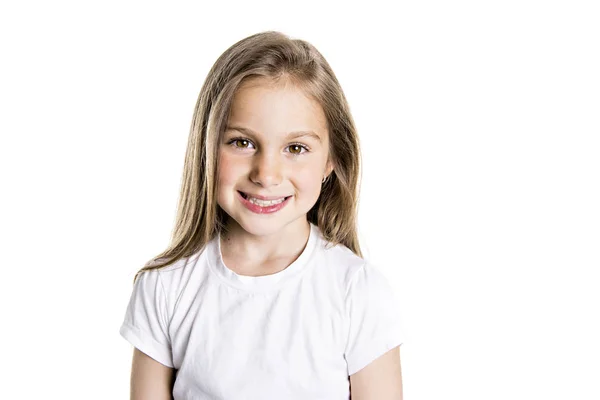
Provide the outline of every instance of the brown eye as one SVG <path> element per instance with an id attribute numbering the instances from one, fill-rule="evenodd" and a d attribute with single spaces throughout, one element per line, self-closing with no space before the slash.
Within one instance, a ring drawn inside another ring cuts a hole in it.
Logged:
<path id="1" fill-rule="evenodd" d="M 244 149 L 249 148 L 248 145 L 252 143 L 248 140 L 243 138 L 235 138 L 230 140 L 227 144 L 229 145 L 233 145 L 234 148 L 240 149 Z"/>
<path id="2" fill-rule="evenodd" d="M 292 149 L 296 149 L 296 150 L 291 151 L 291 153 L 297 154 L 301 153 L 301 147 L 298 145 L 291 145 L 290 148 Z"/>
<path id="3" fill-rule="evenodd" d="M 296 155 L 301 155 L 309 151 L 307 147 L 303 145 L 299 144 L 293 144 L 288 146 L 290 149 L 290 151 L 291 154 Z M 293 150 L 291 150 L 291 149 L 295 149 Z"/>

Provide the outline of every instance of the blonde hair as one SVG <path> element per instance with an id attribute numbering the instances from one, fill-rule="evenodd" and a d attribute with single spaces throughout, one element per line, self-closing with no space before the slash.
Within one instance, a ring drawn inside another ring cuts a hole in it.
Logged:
<path id="1" fill-rule="evenodd" d="M 209 72 L 199 94 L 194 111 L 188 141 L 175 224 L 169 247 L 150 261 L 135 274 L 134 282 L 143 271 L 168 266 L 203 249 L 205 245 L 224 229 L 227 215 L 217 204 L 218 145 L 229 117 L 232 100 L 237 88 L 246 80 L 257 78 L 266 78 L 276 83 L 290 83 L 318 102 L 324 110 L 329 134 L 329 157 L 334 169 L 323 185 L 318 200 L 307 214 L 307 220 L 318 226 L 327 240 L 333 245 L 343 244 L 362 259 L 356 228 L 358 205 L 361 157 L 357 132 L 347 101 L 339 83 L 327 61 L 315 47 L 306 41 L 295 39 L 276 31 L 265 31 L 242 39 L 226 50 L 217 60 Z"/>

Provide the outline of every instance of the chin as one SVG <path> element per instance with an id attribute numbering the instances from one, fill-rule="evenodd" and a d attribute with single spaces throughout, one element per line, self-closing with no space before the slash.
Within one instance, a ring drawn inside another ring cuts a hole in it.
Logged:
<path id="1" fill-rule="evenodd" d="M 254 236 L 268 236 L 272 235 L 277 234 L 288 225 L 291 221 L 279 219 L 267 220 L 262 220 L 243 217 L 241 218 L 232 218 L 244 231 Z"/>
<path id="2" fill-rule="evenodd" d="M 299 219 L 306 220 L 306 213 L 297 216 L 281 215 L 276 216 L 274 215 L 266 217 L 261 215 L 235 215 L 235 217 L 231 216 L 230 218 L 246 232 L 254 236 L 269 236 L 279 234 L 291 224 L 297 223 Z"/>

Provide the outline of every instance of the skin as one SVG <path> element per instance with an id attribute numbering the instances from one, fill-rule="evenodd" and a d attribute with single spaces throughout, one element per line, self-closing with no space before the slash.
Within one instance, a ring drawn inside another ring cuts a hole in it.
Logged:
<path id="1" fill-rule="evenodd" d="M 285 269 L 300 255 L 307 242 L 310 228 L 306 215 L 319 198 L 322 179 L 330 174 L 333 168 L 328 158 L 329 140 L 326 118 L 320 104 L 289 83 L 276 85 L 262 78 L 244 82 L 238 89 L 234 97 L 228 125 L 250 129 L 252 133 L 231 129 L 226 130 L 219 145 L 218 204 L 229 216 L 227 223 L 227 232 L 222 235 L 221 248 L 223 260 L 230 269 L 242 275 L 257 276 L 272 274 Z M 247 209 L 238 199 L 238 191 L 266 196 L 292 196 L 284 208 L 272 214 L 257 214 Z M 290 139 L 285 137 L 292 131 L 313 131 L 320 139 L 307 136 Z"/>
<path id="2" fill-rule="evenodd" d="M 400 356 L 400 346 L 397 346 L 379 357 L 362 369 L 350 376 L 351 400 L 403 400 L 403 391 L 402 374 Z"/>

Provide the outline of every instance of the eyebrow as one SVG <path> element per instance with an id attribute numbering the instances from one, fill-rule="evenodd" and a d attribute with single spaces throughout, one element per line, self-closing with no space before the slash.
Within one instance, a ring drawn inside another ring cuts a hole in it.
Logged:
<path id="1" fill-rule="evenodd" d="M 321 142 L 321 137 L 312 131 L 294 131 L 286 134 L 286 139 L 294 139 L 300 137 L 311 137 Z M 250 135 L 257 136 L 257 134 L 253 131 L 251 129 L 238 126 L 230 126 L 226 126 L 226 130 L 236 130 L 242 133 Z"/>

